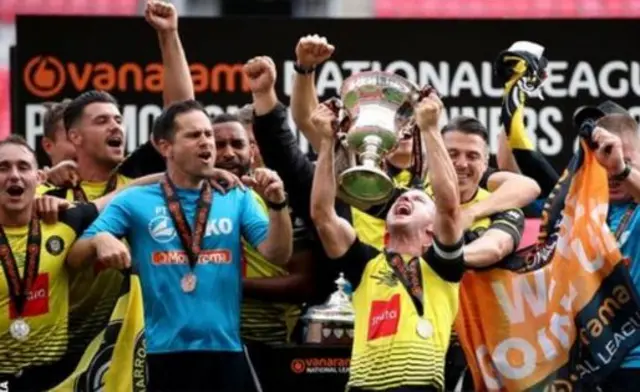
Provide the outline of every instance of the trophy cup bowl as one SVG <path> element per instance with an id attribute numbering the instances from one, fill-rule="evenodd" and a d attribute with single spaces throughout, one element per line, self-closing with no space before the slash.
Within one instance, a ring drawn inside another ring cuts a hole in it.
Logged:
<path id="1" fill-rule="evenodd" d="M 339 174 L 338 179 L 339 191 L 350 199 L 372 205 L 383 203 L 390 195 L 394 187 L 394 182 L 381 168 L 382 160 L 397 144 L 403 136 L 402 132 L 408 125 L 413 114 L 413 106 L 420 96 L 420 90 L 415 84 L 400 76 L 390 73 L 373 71 L 356 74 L 345 80 L 341 89 L 340 96 L 344 113 L 349 119 L 349 128 L 342 130 L 345 134 L 344 142 L 350 155 L 350 167 Z"/>
<path id="2" fill-rule="evenodd" d="M 344 274 L 340 273 L 338 278 L 335 282 L 338 288 L 329 298 L 324 304 L 311 307 L 301 318 L 303 322 L 303 342 L 306 344 L 316 344 L 333 346 L 338 345 L 349 346 L 353 343 L 355 313 L 350 296 L 345 292 L 345 288 L 348 281 L 344 278 Z"/>

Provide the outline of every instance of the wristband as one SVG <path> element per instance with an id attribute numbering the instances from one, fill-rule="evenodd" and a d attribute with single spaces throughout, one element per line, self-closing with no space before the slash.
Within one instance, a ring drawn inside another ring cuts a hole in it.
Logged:
<path id="1" fill-rule="evenodd" d="M 625 163 L 625 166 L 623 170 L 618 174 L 611 176 L 611 179 L 618 182 L 622 182 L 628 178 L 631 172 L 631 166 L 627 163 Z"/>
<path id="2" fill-rule="evenodd" d="M 307 75 L 311 74 L 314 72 L 315 72 L 316 67 L 315 66 L 307 68 L 307 67 L 302 66 L 297 62 L 295 63 L 294 64 L 294 69 L 298 74 Z"/>
<path id="3" fill-rule="evenodd" d="M 275 203 L 268 200 L 265 200 L 265 204 L 267 205 L 268 209 L 276 211 L 280 211 L 286 207 L 288 206 L 288 196 L 285 192 L 285 197 L 283 201 L 279 203 Z"/>

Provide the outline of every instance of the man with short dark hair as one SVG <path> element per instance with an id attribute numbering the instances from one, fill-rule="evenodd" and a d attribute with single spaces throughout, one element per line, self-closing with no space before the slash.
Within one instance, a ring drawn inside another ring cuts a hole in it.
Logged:
<path id="1" fill-rule="evenodd" d="M 69 139 L 76 149 L 78 165 L 78 171 L 81 181 L 92 185 L 76 189 L 80 193 L 76 199 L 81 198 L 88 200 L 115 190 L 117 186 L 127 182 L 126 179 L 115 176 L 112 172 L 115 167 L 124 160 L 125 152 L 125 137 L 122 116 L 115 98 L 107 92 L 92 90 L 81 94 L 70 102 L 64 112 L 63 120 Z"/>
<path id="2" fill-rule="evenodd" d="M 62 118 L 69 140 L 76 152 L 77 164 L 68 168 L 77 179 L 76 184 L 67 182 L 53 186 L 44 185 L 38 188 L 38 193 L 78 202 L 91 202 L 131 183 L 131 179 L 115 172 L 117 165 L 124 160 L 124 130 L 121 113 L 114 97 L 104 91 L 91 90 L 81 94 L 72 100 L 66 103 Z M 78 357 L 92 339 L 104 328 L 121 293 L 125 276 L 120 271 L 103 269 L 100 265 L 92 265 L 86 268 L 74 270 L 71 275 L 69 324 L 73 327 L 73 342 L 67 354 Z"/>
<path id="3" fill-rule="evenodd" d="M 75 147 L 69 142 L 63 120 L 63 115 L 66 108 L 71 101 L 70 99 L 65 99 L 60 102 L 48 102 L 44 104 L 46 111 L 43 118 L 43 136 L 41 140 L 41 144 L 43 149 L 48 156 L 51 162 L 52 167 L 63 161 L 68 160 L 75 160 L 76 156 Z"/>
<path id="4" fill-rule="evenodd" d="M 453 323 L 457 314 L 459 283 L 464 272 L 462 215 L 455 171 L 443 143 L 437 123 L 443 107 L 438 97 L 433 92 L 416 106 L 416 119 L 426 146 L 434 200 L 420 190 L 409 190 L 395 201 L 386 217 L 390 239 L 383 249 L 379 250 L 361 241 L 351 224 L 335 212 L 336 180 L 334 165 L 334 132 L 331 126 L 336 116 L 322 104 L 313 112 L 312 120 L 323 138 L 316 167 L 311 198 L 311 215 L 327 255 L 341 265 L 354 288 L 353 301 L 355 311 L 354 340 L 348 386 L 349 391 L 427 392 L 444 390 L 445 359 Z"/>
<path id="5" fill-rule="evenodd" d="M 211 190 L 208 180 L 215 171 L 215 139 L 211 120 L 202 105 L 192 99 L 175 103 L 166 108 L 154 124 L 153 141 L 167 163 L 166 177 L 160 184 L 134 188 L 117 196 L 72 249 L 68 258 L 71 264 L 80 265 L 97 260 L 122 269 L 132 264 L 139 273 L 143 296 L 147 349 L 148 389 L 154 391 L 213 390 L 236 391 L 252 390 L 251 378 L 246 365 L 239 334 L 241 246 L 241 236 L 271 262 L 284 266 L 291 256 L 292 230 L 282 183 L 275 172 L 264 169 L 256 170 L 253 177 L 243 180 L 263 196 L 269 209 L 269 220 L 249 192 L 235 188 L 223 194 Z M 131 247 L 131 255 L 124 246 L 114 244 L 114 238 L 125 238 Z"/>
<path id="6" fill-rule="evenodd" d="M 39 203 L 35 198 L 38 177 L 35 153 L 21 137 L 12 136 L 0 142 L 0 248 L 5 250 L 0 252 L 0 360 L 0 386 L 4 381 L 8 390 L 48 390 L 54 387 L 67 376 L 74 364 L 64 360 L 69 340 L 68 316 L 70 281 L 64 260 L 73 242 L 98 214 L 98 210 L 107 202 L 106 198 L 93 204 L 83 204 L 73 207 L 67 202 L 56 198 L 48 197 L 41 198 L 52 206 L 56 205 L 62 209 L 55 223 L 43 221 L 36 212 Z"/>
<path id="7" fill-rule="evenodd" d="M 253 130 L 253 123 L 254 119 L 253 106 L 252 104 L 247 104 L 240 108 L 236 114 L 240 122 L 243 126 L 247 133 L 254 158 L 253 167 L 263 167 L 264 163 L 262 158 L 258 144 L 257 144 Z"/>
<path id="8" fill-rule="evenodd" d="M 243 278 L 242 338 L 248 342 L 277 343 L 289 343 L 293 329 L 300 315 L 300 304 L 306 301 L 313 291 L 314 283 L 312 268 L 313 262 L 309 235 L 303 223 L 291 212 L 293 228 L 294 253 L 286 268 L 280 268 L 262 257 L 256 249 L 244 241 Z M 227 170 L 241 178 L 251 173 L 255 157 L 247 132 L 238 116 L 230 114 L 222 114 L 213 118 L 213 126 L 216 142 L 216 167 Z M 252 193 L 259 205 L 266 211 L 267 207 L 264 200 L 256 193 Z M 260 379 L 266 379 L 267 375 L 261 375 Z"/>

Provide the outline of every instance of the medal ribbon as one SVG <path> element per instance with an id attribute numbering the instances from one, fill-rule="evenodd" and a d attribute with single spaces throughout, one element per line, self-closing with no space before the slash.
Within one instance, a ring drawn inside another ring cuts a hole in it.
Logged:
<path id="1" fill-rule="evenodd" d="M 385 251 L 385 254 L 387 262 L 393 270 L 395 274 L 409 294 L 419 316 L 422 317 L 424 313 L 423 288 L 423 281 L 420 266 L 419 258 L 417 257 L 412 258 L 406 265 L 400 255 L 395 253 Z"/>
<path id="2" fill-rule="evenodd" d="M 628 226 L 630 222 L 630 220 L 634 213 L 637 206 L 635 203 L 632 203 L 625 211 L 621 219 L 615 234 L 616 241 L 619 241 L 621 236 Z"/>
<path id="3" fill-rule="evenodd" d="M 185 216 L 178 197 L 176 187 L 167 175 L 160 183 L 165 199 L 167 203 L 169 212 L 180 239 L 182 245 L 187 254 L 190 268 L 193 269 L 197 263 L 201 249 L 202 242 L 206 229 L 206 225 L 212 204 L 212 194 L 210 184 L 206 180 L 202 186 L 197 208 L 194 232 L 192 232 Z"/>
<path id="4" fill-rule="evenodd" d="M 15 258 L 7 237 L 0 225 L 0 259 L 8 286 L 10 298 L 14 304 L 18 316 L 21 316 L 25 308 L 27 296 L 35 281 L 39 270 L 41 239 L 41 231 L 39 219 L 34 215 L 30 221 L 27 242 L 27 249 L 23 277 L 21 278 L 17 262 Z"/>
<path id="5" fill-rule="evenodd" d="M 116 190 L 118 183 L 118 175 L 119 174 L 115 173 L 109 176 L 105 190 L 101 196 L 104 196 Z M 79 183 L 78 185 L 72 188 L 74 200 L 80 202 L 85 203 L 89 202 L 88 197 Z"/>

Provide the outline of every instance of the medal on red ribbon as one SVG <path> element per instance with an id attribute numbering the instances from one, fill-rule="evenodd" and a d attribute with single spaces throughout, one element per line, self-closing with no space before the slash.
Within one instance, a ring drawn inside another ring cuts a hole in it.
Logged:
<path id="1" fill-rule="evenodd" d="M 193 233 L 186 218 L 178 197 L 176 187 L 167 175 L 160 183 L 168 208 L 169 213 L 171 217 L 183 247 L 187 254 L 190 271 L 183 275 L 181 279 L 180 284 L 182 291 L 186 293 L 190 293 L 196 290 L 197 284 L 197 277 L 195 273 L 195 266 L 197 265 L 201 248 L 203 238 L 206 231 L 206 226 L 209 214 L 212 204 L 213 195 L 209 184 L 206 180 L 201 188 Z"/>
<path id="2" fill-rule="evenodd" d="M 429 339 L 433 334 L 433 327 L 431 323 L 424 314 L 423 281 L 420 266 L 420 260 L 417 256 L 413 258 L 405 265 L 404 261 L 400 255 L 385 251 L 386 260 L 393 270 L 394 273 L 408 293 L 411 298 L 419 317 L 416 324 L 416 332 L 419 337 L 423 339 Z"/>
<path id="3" fill-rule="evenodd" d="M 19 341 L 23 341 L 27 340 L 30 333 L 30 327 L 26 320 L 22 317 L 26 304 L 28 295 L 38 275 L 40 258 L 41 234 L 40 220 L 34 215 L 30 221 L 27 242 L 27 249 L 23 275 L 21 278 L 18 265 L 4 230 L 0 227 L 0 260 L 9 291 L 10 298 L 15 307 L 17 318 L 11 322 L 9 330 L 12 337 Z"/>
<path id="4" fill-rule="evenodd" d="M 89 202 L 88 198 L 85 192 L 79 183 L 78 185 L 72 188 L 72 191 L 75 201 L 85 203 Z M 113 173 L 109 178 L 107 182 L 105 190 L 101 196 L 104 196 L 116 190 L 118 183 L 118 177 L 117 173 Z"/>

